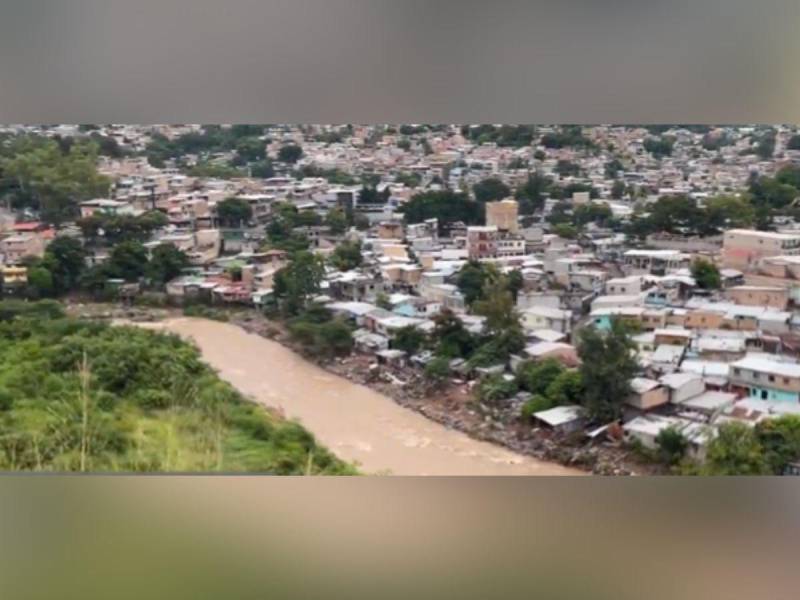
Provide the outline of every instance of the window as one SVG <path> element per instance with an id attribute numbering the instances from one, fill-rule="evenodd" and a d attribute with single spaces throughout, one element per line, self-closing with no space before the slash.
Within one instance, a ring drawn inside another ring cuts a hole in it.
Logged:
<path id="1" fill-rule="evenodd" d="M 769 375 L 768 378 L 770 382 L 774 382 L 775 380 L 775 376 L 771 375 Z"/>
<path id="2" fill-rule="evenodd" d="M 734 369 L 734 374 L 738 376 L 741 375 L 741 369 L 737 368 Z"/>
<path id="3" fill-rule="evenodd" d="M 783 378 L 783 383 L 787 385 L 790 384 L 790 379 L 786 377 Z"/>

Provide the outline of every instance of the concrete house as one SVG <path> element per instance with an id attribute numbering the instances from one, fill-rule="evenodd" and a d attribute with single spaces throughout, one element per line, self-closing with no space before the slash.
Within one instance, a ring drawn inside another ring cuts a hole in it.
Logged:
<path id="1" fill-rule="evenodd" d="M 750 397 L 763 400 L 783 401 L 796 403 L 800 402 L 800 365 L 795 363 L 781 362 L 768 357 L 751 355 L 731 364 L 730 383 L 732 390 Z"/>

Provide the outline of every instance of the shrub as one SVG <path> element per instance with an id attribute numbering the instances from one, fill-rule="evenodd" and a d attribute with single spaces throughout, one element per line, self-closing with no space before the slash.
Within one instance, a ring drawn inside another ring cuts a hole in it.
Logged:
<path id="1" fill-rule="evenodd" d="M 660 432 L 655 440 L 658 448 L 658 457 L 660 461 L 668 465 L 673 466 L 678 464 L 684 459 L 689 447 L 689 442 L 682 432 L 673 427 L 667 427 Z"/>
<path id="2" fill-rule="evenodd" d="M 521 417 L 526 420 L 531 420 L 534 414 L 541 411 L 547 410 L 553 407 L 553 404 L 549 398 L 537 394 L 525 402 L 521 410 Z"/>

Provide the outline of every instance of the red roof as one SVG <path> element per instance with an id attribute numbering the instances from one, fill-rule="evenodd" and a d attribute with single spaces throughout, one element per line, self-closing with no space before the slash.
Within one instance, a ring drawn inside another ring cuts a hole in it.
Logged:
<path id="1" fill-rule="evenodd" d="M 41 222 L 27 222 L 25 223 L 16 223 L 13 228 L 15 231 L 22 232 L 36 231 L 44 226 Z"/>

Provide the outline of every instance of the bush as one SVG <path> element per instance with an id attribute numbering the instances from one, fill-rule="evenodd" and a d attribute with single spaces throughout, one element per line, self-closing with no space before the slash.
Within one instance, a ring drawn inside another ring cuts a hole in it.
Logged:
<path id="1" fill-rule="evenodd" d="M 547 395 L 548 388 L 565 372 L 565 368 L 556 360 L 551 358 L 540 362 L 527 362 L 520 366 L 517 372 L 517 379 L 520 388 L 533 394 L 543 395 Z"/>
<path id="2" fill-rule="evenodd" d="M 689 447 L 689 442 L 682 432 L 673 427 L 668 427 L 660 432 L 655 440 L 658 448 L 658 457 L 660 461 L 667 465 L 674 466 L 678 464 L 684 459 Z"/>
<path id="3" fill-rule="evenodd" d="M 183 315 L 189 317 L 203 318 L 223 322 L 227 322 L 229 319 L 226 313 L 219 309 L 199 304 L 191 304 L 183 307 Z"/>
<path id="4" fill-rule="evenodd" d="M 513 396 L 519 390 L 516 381 L 512 379 L 508 379 L 502 375 L 491 375 L 485 378 L 479 385 L 477 390 L 479 399 L 485 402 L 491 403 L 495 403 Z"/>
<path id="5" fill-rule="evenodd" d="M 521 410 L 521 415 L 524 420 L 532 420 L 534 414 L 541 411 L 547 410 L 553 407 L 553 404 L 549 398 L 537 394 L 525 402 Z"/>
<path id="6" fill-rule="evenodd" d="M 450 375 L 449 360 L 444 357 L 437 357 L 428 362 L 424 371 L 425 376 L 428 380 L 439 383 L 443 382 Z"/>

